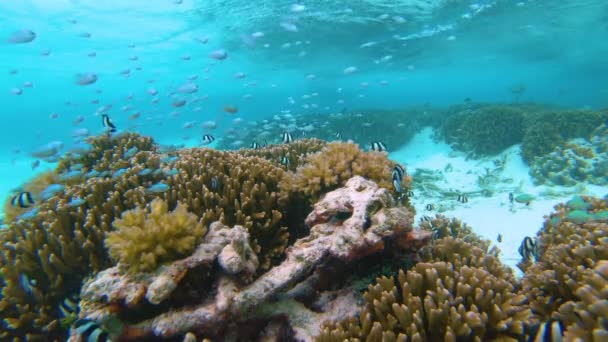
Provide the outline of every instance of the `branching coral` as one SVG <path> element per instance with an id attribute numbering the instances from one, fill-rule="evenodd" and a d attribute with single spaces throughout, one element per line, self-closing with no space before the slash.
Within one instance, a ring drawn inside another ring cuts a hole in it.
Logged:
<path id="1" fill-rule="evenodd" d="M 146 152 L 148 138 L 128 134 L 115 137 L 119 142 L 103 136 L 98 144 L 92 140 L 93 145 L 105 146 L 94 156 L 87 156 L 85 160 L 67 158 L 63 165 L 85 164 L 83 172 L 91 168 L 99 173 L 66 185 L 64 190 L 36 204 L 37 214 L 16 222 L 8 222 L 8 227 L 0 232 L 0 241 L 4 247 L 0 254 L 0 266 L 3 277 L 0 318 L 5 322 L 0 334 L 1 339 L 45 337 L 51 339 L 62 339 L 64 332 L 60 327 L 58 306 L 66 296 L 77 292 L 84 277 L 110 266 L 112 262 L 103 242 L 107 233 L 113 230 L 111 223 L 125 211 L 145 206 L 157 197 L 164 198 L 170 211 L 180 202 L 185 204 L 191 212 L 201 217 L 203 226 L 218 220 L 230 225 L 241 224 L 249 230 L 255 252 L 260 257 L 261 269 L 268 268 L 274 260 L 280 259 L 287 243 L 286 221 L 281 213 L 284 209 L 278 203 L 278 184 L 285 171 L 280 167 L 260 158 L 241 156 L 237 153 L 220 152 L 207 149 L 174 151 L 175 158 L 158 154 L 154 145 Z M 147 190 L 160 182 L 166 185 L 157 193 Z M 112 149 L 119 149 L 122 156 L 116 160 Z M 138 148 L 128 153 L 131 157 L 125 155 L 133 146 Z M 97 169 L 108 166 L 109 170 Z M 304 216 L 294 218 L 302 220 Z"/>
<path id="2" fill-rule="evenodd" d="M 308 156 L 319 151 L 326 146 L 326 142 L 318 139 L 302 139 L 288 144 L 281 144 L 271 145 L 258 149 L 242 149 L 238 151 L 239 154 L 245 156 L 254 156 L 266 159 L 277 165 L 284 165 L 289 171 L 294 171 L 299 167 L 305 164 Z M 289 162 L 287 166 L 282 161 L 285 156 Z"/>
<path id="3" fill-rule="evenodd" d="M 358 321 L 353 319 L 326 325 L 317 341 L 367 340 L 371 341 L 390 340 L 406 341 L 408 338 L 413 341 L 472 340 L 508 339 L 524 334 L 525 321 L 530 312 L 523 304 L 525 296 L 515 295 L 513 283 L 493 275 L 483 268 L 464 266 L 458 266 L 443 262 L 433 263 L 419 263 L 412 269 L 406 272 L 401 271 L 396 279 L 383 277 L 377 279 L 377 284 L 369 286 L 368 291 L 364 294 L 365 304 Z"/>
<path id="4" fill-rule="evenodd" d="M 420 228 L 425 230 L 432 231 L 435 239 L 440 239 L 448 237 L 451 237 L 455 239 L 461 239 L 474 245 L 479 247 L 486 252 L 491 242 L 483 239 L 473 232 L 472 228 L 455 217 L 450 219 L 443 215 L 437 214 L 434 218 L 430 218 L 430 220 L 424 220 L 420 222 Z"/>
<path id="5" fill-rule="evenodd" d="M 243 287 L 234 278 L 223 275 L 216 276 L 216 290 L 210 292 L 195 305 L 188 305 L 143 321 L 132 328 L 140 328 L 145 336 L 168 337 L 182 336 L 189 332 L 205 335 L 220 334 L 229 323 L 249 319 L 256 319 L 252 315 L 258 307 L 268 303 L 299 283 L 303 283 L 314 277 L 315 271 L 333 259 L 348 265 L 360 259 L 383 250 L 388 247 L 416 251 L 429 241 L 430 233 L 412 231 L 412 213 L 404 206 L 397 206 L 388 191 L 361 177 L 354 177 L 346 183 L 346 187 L 330 192 L 317 204 L 305 221 L 311 228 L 308 236 L 299 240 L 288 250 L 286 260 Z M 85 302 L 105 302 L 106 306 L 85 305 L 84 315 L 91 318 L 98 318 L 108 313 L 107 304 L 112 301 L 127 301 L 131 305 L 139 303 L 128 298 L 140 298 L 144 294 L 153 303 L 161 303 L 166 296 L 149 295 L 153 286 L 137 284 L 138 280 L 117 276 L 112 268 L 108 273 L 104 271 L 87 284 L 83 293 Z M 199 262 L 209 264 L 217 254 L 224 273 L 229 271 L 222 256 L 230 245 L 222 237 L 232 233 L 236 227 L 222 233 L 216 232 L 215 222 L 204 242 L 192 256 L 161 268 L 157 274 L 151 275 L 152 284 L 163 283 L 174 284 L 179 281 L 184 266 Z M 176 287 L 171 284 L 169 293 Z M 167 286 L 157 286 L 158 290 Z M 313 326 L 319 322 L 310 322 Z"/>
<path id="6" fill-rule="evenodd" d="M 586 110 L 569 110 L 564 111 L 556 110 L 541 110 L 528 113 L 525 118 L 524 124 L 525 130 L 524 136 L 522 142 L 522 157 L 531 165 L 536 157 L 542 156 L 552 151 L 555 146 L 559 146 L 570 139 L 588 137 L 590 133 L 608 119 L 608 113 Z"/>
<path id="7" fill-rule="evenodd" d="M 608 184 L 608 142 L 608 127 L 602 125 L 591 134 L 589 139 L 578 139 L 567 141 L 561 145 L 557 145 L 550 153 L 535 158 L 531 164 L 531 169 L 530 173 L 534 178 L 535 182 L 542 184 L 547 184 L 567 186 L 573 186 L 583 182 L 600 185 Z"/>
<path id="8" fill-rule="evenodd" d="M 104 171 L 108 171 L 112 172 L 122 168 L 128 167 L 131 163 L 129 161 L 134 154 L 141 151 L 156 151 L 156 147 L 152 138 L 139 135 L 140 134 L 125 132 L 123 133 L 111 135 L 107 134 L 88 138 L 86 141 L 90 146 L 89 150 L 81 154 L 71 154 L 61 159 L 57 168 L 58 172 L 63 172 L 72 169 L 74 165 L 78 164 L 86 171 L 96 170 L 100 172 Z"/>
<path id="9" fill-rule="evenodd" d="M 186 206 L 179 204 L 173 212 L 168 212 L 168 204 L 158 198 L 149 204 L 149 213 L 140 208 L 123 212 L 121 218 L 114 221 L 113 225 L 116 230 L 108 234 L 105 243 L 111 256 L 133 272 L 154 270 L 159 264 L 177 259 L 191 253 L 202 237 L 206 233 L 206 229 L 196 215 L 188 212 Z"/>
<path id="10" fill-rule="evenodd" d="M 200 215 L 205 226 L 214 221 L 219 221 L 230 226 L 239 224 L 249 229 L 255 251 L 259 257 L 262 270 L 266 270 L 282 256 L 288 240 L 287 219 L 283 214 L 285 207 L 278 203 L 279 193 L 279 182 L 286 173 L 280 166 L 262 158 L 241 156 L 238 152 L 226 152 L 208 149 L 179 150 L 178 158 L 169 166 L 179 171 L 165 181 L 171 190 L 164 194 L 172 208 L 179 201 L 187 205 L 190 211 Z M 302 221 L 304 216 L 293 217 Z"/>
<path id="11" fill-rule="evenodd" d="M 341 186 L 352 176 L 357 175 L 367 178 L 376 182 L 381 186 L 395 193 L 392 183 L 391 173 L 395 164 L 387 158 L 386 154 L 377 152 L 365 152 L 359 149 L 356 144 L 335 142 L 329 144 L 320 152 L 310 156 L 307 160 L 307 164 L 297 170 L 295 174 L 287 176 L 280 184 L 282 197 L 287 198 L 294 195 L 300 195 L 314 202 L 324 193 Z M 402 188 L 406 189 L 410 187 L 411 177 L 405 176 L 402 181 Z"/>
<path id="12" fill-rule="evenodd" d="M 539 235 L 540 252 L 539 261 L 527 268 L 525 276 L 522 280 L 523 290 L 530 299 L 530 305 L 536 315 L 542 319 L 548 319 L 564 305 L 569 302 L 575 302 L 579 300 L 578 291 L 590 269 L 594 268 L 601 260 L 608 260 L 608 224 L 604 222 L 599 222 L 590 218 L 588 222 L 578 223 L 568 221 L 568 212 L 563 205 L 560 210 L 563 215 L 564 222 L 551 219 L 561 217 L 554 214 L 545 223 L 545 227 Z M 568 324 L 575 322 L 574 316 L 561 317 Z"/>
<path id="13" fill-rule="evenodd" d="M 500 152 L 506 148 L 521 141 L 523 137 L 524 129 L 524 113 L 522 109 L 516 106 L 498 105 L 476 105 L 474 106 L 456 107 L 459 109 L 453 109 L 447 119 L 440 128 L 440 135 L 449 143 L 457 149 L 472 153 L 476 155 L 492 155 Z"/>
<path id="14" fill-rule="evenodd" d="M 604 260 L 598 262 L 592 272 L 588 272 L 585 276 L 583 284 L 577 289 L 576 294 L 580 300 L 570 308 L 561 311 L 572 311 L 572 316 L 576 317 L 574 324 L 570 325 L 566 331 L 564 336 L 566 340 L 571 341 L 579 340 L 584 341 L 603 341 L 608 340 L 608 261 Z"/>

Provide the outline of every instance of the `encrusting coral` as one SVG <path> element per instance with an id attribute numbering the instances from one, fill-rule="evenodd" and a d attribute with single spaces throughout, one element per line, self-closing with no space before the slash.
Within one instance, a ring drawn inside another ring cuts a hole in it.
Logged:
<path id="1" fill-rule="evenodd" d="M 123 266 L 135 272 L 153 270 L 161 263 L 174 260 L 187 255 L 193 251 L 195 247 L 206 232 L 206 228 L 196 215 L 188 212 L 186 206 L 179 204 L 173 212 L 168 212 L 168 204 L 159 199 L 154 199 L 149 206 L 149 213 L 140 208 L 123 212 L 121 218 L 114 220 L 113 225 L 116 230 L 108 233 L 105 242 L 111 256 Z"/>
<path id="2" fill-rule="evenodd" d="M 194 333 L 206 336 L 221 334 L 228 324 L 255 318 L 251 316 L 255 310 L 290 289 L 296 288 L 298 283 L 314 282 L 314 273 L 332 260 L 338 260 L 348 265 L 355 261 L 383 250 L 387 247 L 416 251 L 429 241 L 430 233 L 412 231 L 412 213 L 405 207 L 396 205 L 395 201 L 388 191 L 361 177 L 356 176 L 347 181 L 345 187 L 326 194 L 307 217 L 306 223 L 310 228 L 309 235 L 297 241 L 289 249 L 284 261 L 243 287 L 239 281 L 226 275 L 228 269 L 224 266 L 215 281 L 215 289 L 193 306 L 189 305 L 140 322 L 126 330 L 138 329 L 143 336 L 171 337 Z M 132 299 L 145 295 L 151 303 L 160 303 L 169 295 L 183 276 L 183 267 L 197 261 L 210 262 L 218 255 L 220 265 L 226 265 L 221 256 L 229 245 L 208 244 L 214 235 L 220 237 L 226 234 L 215 234 L 213 224 L 209 233 L 194 255 L 161 268 L 151 276 L 149 284 L 172 284 L 166 292 L 167 286 L 156 286 L 156 293 L 162 289 L 164 296 L 150 295 L 152 286 L 137 285 L 137 280 L 118 276 L 121 281 L 116 280 L 116 268 L 101 272 L 83 288 L 83 310 L 85 317 L 99 319 L 108 313 L 110 302 L 120 302 L 128 300 L 128 307 L 138 303 Z M 317 331 L 319 322 L 311 322 L 308 328 Z M 292 311 L 292 319 L 302 317 Z M 133 290 L 141 295 L 129 295 Z M 246 257 L 237 259 L 247 261 Z"/>

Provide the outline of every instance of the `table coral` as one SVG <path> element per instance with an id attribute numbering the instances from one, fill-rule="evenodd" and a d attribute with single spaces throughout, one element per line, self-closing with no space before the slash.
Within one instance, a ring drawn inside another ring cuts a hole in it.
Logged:
<path id="1" fill-rule="evenodd" d="M 149 206 L 149 213 L 140 208 L 123 212 L 120 219 L 116 219 L 112 224 L 116 230 L 108 233 L 105 242 L 111 256 L 123 266 L 134 272 L 150 270 L 156 268 L 158 264 L 176 259 L 190 253 L 195 247 L 206 232 L 206 228 L 196 215 L 188 212 L 187 207 L 179 203 L 174 211 L 169 212 L 167 203 L 159 199 L 154 199 Z"/>

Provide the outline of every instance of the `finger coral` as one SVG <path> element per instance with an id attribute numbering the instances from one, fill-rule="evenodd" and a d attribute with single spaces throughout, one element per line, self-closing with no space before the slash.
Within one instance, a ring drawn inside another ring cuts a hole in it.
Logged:
<path id="1" fill-rule="evenodd" d="M 242 149 L 238 151 L 239 154 L 245 156 L 255 156 L 263 158 L 273 162 L 277 165 L 283 165 L 290 171 L 295 171 L 300 166 L 305 164 L 308 156 L 319 151 L 328 144 L 325 141 L 317 139 L 301 139 L 288 144 L 278 144 L 266 146 L 258 149 Z M 287 166 L 282 161 L 285 156 L 289 162 Z"/>
<path id="2" fill-rule="evenodd" d="M 115 230 L 107 234 L 105 242 L 111 256 L 123 266 L 134 272 L 153 270 L 160 264 L 177 259 L 191 253 L 205 233 L 206 229 L 196 215 L 188 212 L 186 206 L 179 203 L 174 211 L 169 212 L 167 203 L 159 199 L 154 199 L 149 206 L 149 213 L 140 208 L 123 212 L 120 219 L 114 220 L 113 225 Z"/>
<path id="3" fill-rule="evenodd" d="M 524 136 L 522 142 L 522 156 L 528 164 L 532 164 L 535 158 L 539 157 L 551 152 L 555 147 L 561 145 L 570 139 L 587 137 L 594 129 L 604 123 L 608 118 L 608 113 L 589 110 L 557 110 L 546 109 L 528 112 L 524 121 Z"/>
<path id="4" fill-rule="evenodd" d="M 608 260 L 608 220 L 602 213 L 606 212 L 608 205 L 608 198 L 600 199 L 588 197 L 576 197 L 567 203 L 555 206 L 556 212 L 551 214 L 545 221 L 543 228 L 539 233 L 539 256 L 538 261 L 526 269 L 522 282 L 523 291 L 529 298 L 531 307 L 535 315 L 545 320 L 553 316 L 557 312 L 566 308 L 569 302 L 575 303 L 581 300 L 577 293 L 591 270 L 603 260 Z M 577 320 L 571 315 L 560 314 L 566 325 L 571 324 Z"/>
<path id="5" fill-rule="evenodd" d="M 495 154 L 514 144 L 521 142 L 524 132 L 524 110 L 518 106 L 500 105 L 473 105 L 461 107 L 455 107 L 440 128 L 440 134 L 446 141 L 457 149 L 480 156 Z"/>
<path id="6" fill-rule="evenodd" d="M 608 260 L 603 260 L 598 262 L 593 271 L 586 274 L 583 285 L 577 289 L 576 294 L 580 299 L 571 309 L 574 317 L 576 317 L 574 324 L 570 325 L 565 332 L 564 338 L 569 341 L 603 341 L 608 340 Z"/>
<path id="7" fill-rule="evenodd" d="M 75 155 L 68 155 L 62 165 L 73 170 L 76 166 L 88 175 L 61 186 L 61 191 L 51 193 L 47 199 L 36 204 L 36 213 L 17 221 L 8 222 L 8 227 L 0 232 L 0 242 L 4 247 L 0 253 L 0 267 L 3 277 L 0 301 L 0 318 L 5 323 L 0 330 L 0 339 L 27 339 L 45 338 L 62 340 L 66 333 L 61 327 L 59 305 L 65 297 L 78 292 L 82 281 L 89 274 L 98 272 L 112 265 L 112 260 L 104 244 L 105 235 L 114 229 L 112 224 L 123 212 L 147 205 L 156 198 L 163 198 L 171 211 L 181 202 L 202 219 L 203 227 L 219 220 L 229 225 L 242 224 L 249 231 L 252 245 L 260 261 L 260 269 L 265 269 L 281 258 L 288 241 L 287 220 L 282 214 L 284 210 L 278 202 L 278 185 L 285 171 L 272 163 L 260 158 L 242 156 L 235 152 L 223 152 L 206 149 L 173 151 L 171 155 L 160 154 L 155 146 L 148 146 L 148 139 L 131 133 L 111 137 L 101 136 L 99 144 L 92 140 L 90 144 L 101 147 L 97 154 L 85 160 Z M 114 152 L 122 157 L 115 159 Z"/>
<path id="8" fill-rule="evenodd" d="M 583 182 L 599 185 L 608 185 L 608 126 L 602 125 L 594 130 L 587 139 L 581 138 L 570 140 L 554 147 L 553 150 L 546 154 L 535 158 L 530 165 L 531 169 L 530 174 L 534 177 L 534 181 L 538 184 L 543 184 L 567 186 L 573 186 Z"/>
<path id="9" fill-rule="evenodd" d="M 178 201 L 187 205 L 190 211 L 200 214 L 204 225 L 208 225 L 212 222 L 219 221 L 229 226 L 242 225 L 249 230 L 255 252 L 259 257 L 261 270 L 266 270 L 281 257 L 288 241 L 287 218 L 283 214 L 285 207 L 278 203 L 279 195 L 279 183 L 286 172 L 279 166 L 263 158 L 242 156 L 238 152 L 228 152 L 209 149 L 188 149 L 177 152 L 178 158 L 167 166 L 178 171 L 165 181 L 170 190 L 165 193 L 169 206 L 173 207 Z M 296 218 L 303 221 L 303 215 Z"/>
<path id="10" fill-rule="evenodd" d="M 490 241 L 483 239 L 473 232 L 472 228 L 457 218 L 449 218 L 440 214 L 435 214 L 437 215 L 426 220 L 422 220 L 419 225 L 420 229 L 432 231 L 434 239 L 442 239 L 447 237 L 451 237 L 455 239 L 461 239 L 479 247 L 486 252 L 490 244 Z"/>
<path id="11" fill-rule="evenodd" d="M 444 262 L 419 263 L 407 272 L 400 271 L 397 279 L 383 277 L 377 279 L 377 283 L 369 286 L 368 291 L 364 294 L 365 306 L 359 316 L 359 320 L 351 319 L 340 322 L 327 323 L 316 341 L 382 341 L 387 340 L 396 341 L 429 341 L 462 340 L 479 341 L 503 338 L 508 340 L 524 334 L 525 321 L 529 315 L 529 310 L 523 304 L 525 297 L 514 293 L 515 287 L 511 282 L 495 276 L 483 268 L 464 266 L 458 266 Z"/>
<path id="12" fill-rule="evenodd" d="M 102 305 L 90 305 L 91 310 L 84 309 L 84 315 L 90 319 L 98 319 L 109 313 L 107 307 L 112 302 L 127 303 L 126 310 L 142 303 L 141 299 L 144 295 L 152 304 L 162 304 L 176 288 L 175 284 L 183 277 L 184 270 L 194 269 L 199 271 L 198 265 L 208 266 L 217 257 L 221 270 L 214 279 L 214 288 L 196 302 L 189 302 L 183 305 L 150 317 L 143 316 L 139 322 L 124 322 L 133 329 L 141 329 L 143 337 L 158 338 L 177 338 L 193 332 L 201 336 L 221 336 L 231 323 L 254 321 L 259 318 L 254 315 L 262 305 L 271 305 L 299 284 L 313 282 L 315 271 L 334 261 L 349 265 L 372 254 L 397 246 L 403 250 L 416 251 L 429 241 L 431 233 L 412 231 L 413 215 L 408 208 L 397 205 L 388 191 L 361 177 L 354 177 L 346 182 L 346 186 L 326 194 L 305 220 L 310 229 L 309 235 L 296 241 L 287 251 L 285 260 L 249 283 L 244 284 L 238 279 L 230 276 L 235 268 L 226 266 L 234 253 L 235 240 L 245 243 L 247 233 L 243 227 L 235 226 L 231 230 L 217 222 L 213 223 L 203 242 L 191 256 L 160 267 L 158 272 L 144 276 L 144 281 L 126 274 L 120 275 L 116 267 L 101 272 L 93 279 L 87 282 L 83 290 L 83 301 Z M 297 320 L 302 317 L 293 312 L 309 312 L 302 304 L 290 305 L 292 315 L 287 318 Z M 297 322 L 298 326 L 307 325 L 313 332 L 318 322 Z M 243 253 L 237 259 L 247 263 L 253 256 Z M 246 332 L 245 323 L 241 323 L 234 333 Z M 241 339 L 250 339 L 244 335 Z"/>
<path id="13" fill-rule="evenodd" d="M 380 186 L 387 189 L 396 194 L 392 184 L 392 171 L 395 163 L 389 160 L 384 152 L 363 152 L 356 144 L 334 142 L 329 144 L 319 152 L 312 155 L 306 160 L 306 164 L 298 169 L 295 174 L 287 176 L 280 184 L 282 195 L 285 199 L 293 195 L 303 196 L 313 203 L 324 193 L 342 186 L 351 177 L 355 175 L 361 176 L 374 181 Z M 403 177 L 401 186 L 405 189 L 410 188 L 411 178 L 407 175 Z"/>

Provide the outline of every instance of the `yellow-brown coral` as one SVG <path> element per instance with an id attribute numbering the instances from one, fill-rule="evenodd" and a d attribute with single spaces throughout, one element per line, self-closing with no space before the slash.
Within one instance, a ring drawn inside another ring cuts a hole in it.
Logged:
<path id="1" fill-rule="evenodd" d="M 391 173 L 395 163 L 389 160 L 384 152 L 364 152 L 356 144 L 334 142 L 327 145 L 324 149 L 308 158 L 306 164 L 298 169 L 295 174 L 288 175 L 280 184 L 283 199 L 295 194 L 300 194 L 307 198 L 311 203 L 319 199 L 322 194 L 335 189 L 341 186 L 354 175 L 358 175 L 374 181 L 381 187 L 388 189 L 395 194 L 393 186 Z M 401 186 L 405 189 L 409 188 L 411 181 L 411 177 L 404 175 Z"/>
<path id="2" fill-rule="evenodd" d="M 135 272 L 149 271 L 154 269 L 160 264 L 183 257 L 192 252 L 206 232 L 206 229 L 196 215 L 188 212 L 186 206 L 179 203 L 174 211 L 168 213 L 168 206 L 166 202 L 156 198 L 149 206 L 149 213 L 140 208 L 123 212 L 121 219 L 117 219 L 112 223 L 116 230 L 108 234 L 105 243 L 112 258 L 120 262 L 122 266 L 126 267 Z"/>
<path id="3" fill-rule="evenodd" d="M 358 320 L 350 319 L 343 322 L 326 324 L 317 341 L 382 341 L 386 340 L 391 341 L 454 341 L 460 339 L 470 341 L 482 341 L 502 338 L 508 341 L 524 333 L 525 320 L 529 314 L 529 309 L 523 304 L 525 297 L 514 293 L 515 288 L 511 282 L 493 275 L 483 268 L 464 266 L 460 267 L 445 262 L 419 263 L 412 269 L 406 272 L 400 271 L 396 281 L 392 278 L 377 278 L 377 284 L 369 286 L 368 290 L 364 295 L 365 305 Z"/>

